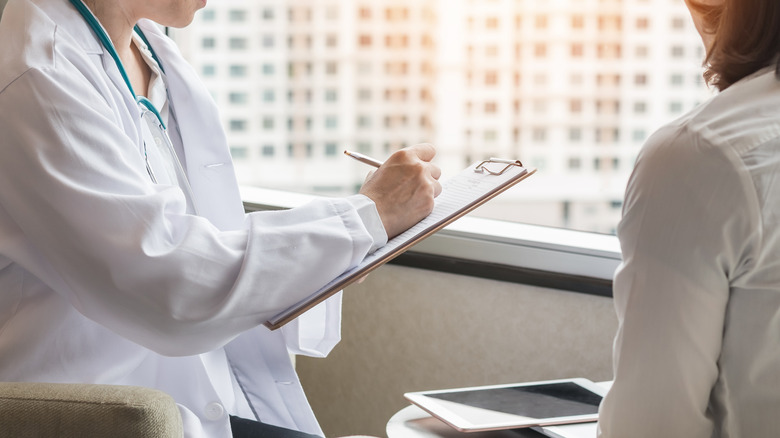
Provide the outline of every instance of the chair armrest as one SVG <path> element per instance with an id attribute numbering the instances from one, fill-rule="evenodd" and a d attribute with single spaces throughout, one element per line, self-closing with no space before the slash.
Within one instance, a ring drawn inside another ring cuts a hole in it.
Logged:
<path id="1" fill-rule="evenodd" d="M 140 387 L 115 385 L 0 382 L 0 437 L 77 438 L 129 437 L 138 438 L 179 438 L 183 436 L 182 422 L 178 408 L 170 395 L 158 390 Z"/>

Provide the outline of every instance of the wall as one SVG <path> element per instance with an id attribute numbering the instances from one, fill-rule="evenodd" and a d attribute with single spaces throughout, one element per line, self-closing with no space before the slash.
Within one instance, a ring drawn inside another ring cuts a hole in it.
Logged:
<path id="1" fill-rule="evenodd" d="M 611 299 L 593 296 L 389 265 L 371 274 L 364 283 L 348 288 L 344 295 L 343 340 L 327 359 L 297 358 L 297 368 L 314 410 L 327 436 L 332 437 L 354 434 L 385 436 L 385 424 L 392 415 L 407 404 L 402 394 L 407 391 L 585 376 L 595 381 L 611 380 L 611 343 L 617 324 Z"/>

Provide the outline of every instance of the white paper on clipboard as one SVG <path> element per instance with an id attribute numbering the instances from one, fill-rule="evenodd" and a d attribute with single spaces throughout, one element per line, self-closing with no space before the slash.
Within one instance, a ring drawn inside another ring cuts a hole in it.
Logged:
<path id="1" fill-rule="evenodd" d="M 366 257 L 355 267 L 345 272 L 305 299 L 267 321 L 264 325 L 273 330 L 277 329 L 347 286 L 405 251 L 415 244 L 506 190 L 535 172 L 524 167 L 519 161 L 491 159 L 470 166 L 443 184 L 442 193 L 436 198 L 433 211 L 426 217 L 408 230 L 392 239 L 384 246 Z M 477 171 L 481 165 L 486 170 Z"/>

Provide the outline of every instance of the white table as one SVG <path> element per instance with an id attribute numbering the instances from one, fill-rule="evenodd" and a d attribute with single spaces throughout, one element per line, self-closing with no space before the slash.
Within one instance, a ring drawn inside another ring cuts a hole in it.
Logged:
<path id="1" fill-rule="evenodd" d="M 458 431 L 414 405 L 410 405 L 397 412 L 387 423 L 386 432 L 388 438 L 547 438 L 551 437 L 570 438 L 596 438 L 596 423 L 588 423 L 545 428 L 545 434 L 529 429 L 519 429 L 495 431 L 462 433 Z"/>
<path id="2" fill-rule="evenodd" d="M 386 432 L 388 438 L 543 438 L 547 437 L 566 438 L 596 438 L 596 423 L 587 423 L 558 426 L 544 428 L 545 434 L 529 429 L 518 429 L 498 431 L 463 433 L 456 430 L 414 405 L 410 405 L 397 412 L 387 423 Z M 598 384 L 608 389 L 612 382 L 600 382 Z"/>

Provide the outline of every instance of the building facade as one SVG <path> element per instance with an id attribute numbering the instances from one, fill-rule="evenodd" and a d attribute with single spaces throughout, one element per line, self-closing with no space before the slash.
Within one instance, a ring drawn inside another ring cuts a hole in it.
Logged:
<path id="1" fill-rule="evenodd" d="M 643 141 L 659 126 L 679 116 L 710 95 L 701 78 L 703 49 L 683 2 L 679 0 L 279 0 L 224 0 L 211 2 L 188 29 L 170 31 L 219 104 L 241 184 L 329 195 L 354 193 L 367 174 L 366 167 L 342 156 L 343 149 L 354 149 L 382 159 L 396 149 L 419 142 L 434 142 L 440 151 L 437 160 L 446 177 L 474 161 L 493 156 L 518 158 L 538 173 L 476 212 L 489 217 L 602 232 L 615 232 L 625 185 Z"/>

